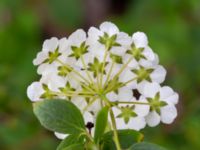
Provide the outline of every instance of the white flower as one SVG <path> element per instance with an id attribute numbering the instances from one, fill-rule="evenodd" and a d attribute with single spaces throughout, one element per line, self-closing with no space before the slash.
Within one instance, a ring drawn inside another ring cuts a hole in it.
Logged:
<path id="1" fill-rule="evenodd" d="M 124 55 L 123 60 L 125 64 L 129 59 L 132 59 L 128 65 L 131 68 L 138 67 L 136 66 L 140 65 L 148 67 L 152 66 L 157 65 L 159 61 L 157 56 L 148 45 L 148 40 L 146 34 L 142 32 L 137 32 L 132 35 L 132 39 L 133 39 L 132 43 L 127 50 L 126 55 Z"/>
<path id="2" fill-rule="evenodd" d="M 150 48 L 146 34 L 142 32 L 137 32 L 130 36 L 126 33 L 120 31 L 116 25 L 110 22 L 104 22 L 98 28 L 94 27 L 89 28 L 88 33 L 79 28 L 67 38 L 58 39 L 54 37 L 48 40 L 45 40 L 42 49 L 32 63 L 38 66 L 37 72 L 41 75 L 39 82 L 34 82 L 27 88 L 27 95 L 31 101 L 37 101 L 45 99 L 58 99 L 69 100 L 79 108 L 84 117 L 85 123 L 88 130 L 93 135 L 94 130 L 93 128 L 98 113 L 103 107 L 108 106 L 110 111 L 113 110 L 118 129 L 124 129 L 128 128 L 138 130 L 144 128 L 147 124 L 150 126 L 155 126 L 161 122 L 169 124 L 176 118 L 177 112 L 175 106 L 178 102 L 178 94 L 174 92 L 171 88 L 167 86 L 161 87 L 160 84 L 165 81 L 166 71 L 163 66 L 159 65 L 159 59 L 157 54 Z M 55 133 L 56 136 L 61 139 L 65 138 L 67 135 L 60 133 Z M 138 95 L 135 95 L 134 90 L 138 91 Z M 109 124 L 112 124 L 111 119 L 109 116 Z"/>
<path id="3" fill-rule="evenodd" d="M 177 115 L 177 111 L 175 105 L 178 101 L 178 96 L 171 88 L 166 86 L 162 87 L 157 83 L 149 83 L 145 85 L 141 91 L 140 91 L 145 98 L 149 101 L 151 108 L 151 110 L 149 114 L 145 117 L 146 119 L 147 124 L 150 126 L 154 126 L 158 125 L 160 121 L 166 124 L 169 124 L 173 122 Z"/>
<path id="4" fill-rule="evenodd" d="M 118 118 L 116 119 L 117 125 L 117 129 L 131 129 L 139 131 L 140 130 L 144 128 L 145 128 L 146 124 L 145 119 L 142 117 L 137 117 L 130 119 L 130 121 L 126 124 L 122 118 L 118 119 Z M 114 110 L 114 111 L 118 112 L 115 110 Z"/>
<path id="5" fill-rule="evenodd" d="M 55 67 L 59 64 L 56 61 L 57 58 L 61 57 L 63 51 L 65 51 L 67 46 L 68 46 L 67 39 L 65 38 L 58 40 L 58 39 L 54 37 L 48 40 L 45 40 L 43 44 L 42 51 L 38 53 L 37 57 L 33 60 L 33 64 L 35 65 L 39 65 L 38 70 L 38 74 L 43 74 L 47 72 L 49 72 L 47 71 L 53 67 Z"/>
<path id="6" fill-rule="evenodd" d="M 131 129 L 138 130 L 143 129 L 146 125 L 145 119 L 142 115 L 141 117 L 139 112 L 137 115 L 138 110 L 136 113 L 134 106 L 135 107 L 134 105 L 123 105 L 125 106 L 121 106 L 121 109 L 114 107 L 113 106 L 113 110 L 116 120 L 117 129 L 128 129 L 126 128 Z"/>
<path id="7" fill-rule="evenodd" d="M 126 49 L 131 42 L 131 38 L 126 33 L 122 32 L 120 32 L 116 25 L 110 22 L 105 22 L 100 25 L 100 29 L 94 28 L 96 27 L 91 27 L 88 32 L 88 37 L 87 42 L 90 46 L 88 50 L 94 55 L 101 61 L 103 60 L 106 50 L 107 49 L 111 51 L 111 53 L 118 55 L 121 55 L 125 53 Z M 119 46 L 122 45 L 124 46 Z"/>

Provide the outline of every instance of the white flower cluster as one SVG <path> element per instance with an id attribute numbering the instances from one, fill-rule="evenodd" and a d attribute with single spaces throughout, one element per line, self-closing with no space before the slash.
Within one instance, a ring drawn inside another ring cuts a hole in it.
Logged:
<path id="1" fill-rule="evenodd" d="M 27 92 L 29 99 L 34 102 L 46 99 L 58 98 L 68 100 L 75 104 L 82 112 L 86 123 L 94 123 L 96 115 L 103 106 L 108 106 L 113 110 L 116 121 L 117 129 L 124 129 L 126 128 L 138 130 L 144 128 L 146 124 L 152 127 L 157 125 L 161 122 L 168 124 L 172 123 L 178 114 L 175 106 L 178 102 L 178 94 L 173 91 L 170 87 L 159 85 L 164 81 L 166 74 L 165 70 L 159 63 L 158 57 L 149 46 L 147 36 L 142 32 L 135 32 L 132 37 L 125 33 L 120 31 L 113 23 L 105 22 L 100 25 L 99 29 L 91 27 L 86 34 L 82 29 L 78 29 L 67 38 L 58 39 L 54 37 L 44 42 L 41 53 L 39 52 L 33 63 L 39 67 L 37 71 L 41 76 L 40 81 L 34 82 L 28 87 Z M 66 136 L 56 133 L 58 137 L 63 138 Z"/>

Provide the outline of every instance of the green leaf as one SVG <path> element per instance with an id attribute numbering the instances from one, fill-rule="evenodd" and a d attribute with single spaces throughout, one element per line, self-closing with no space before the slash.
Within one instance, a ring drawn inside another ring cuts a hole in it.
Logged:
<path id="1" fill-rule="evenodd" d="M 80 134 L 85 128 L 84 121 L 80 111 L 79 110 L 75 105 L 68 101 L 64 100 L 61 100 L 53 99 L 51 100 L 44 100 L 40 102 L 34 103 L 33 108 L 35 114 L 39 120 L 42 125 L 49 130 L 54 131 L 61 133 L 72 134 Z"/>
<path id="2" fill-rule="evenodd" d="M 128 148 L 134 144 L 142 141 L 143 139 L 143 134 L 140 133 L 140 132 L 133 130 L 127 129 L 125 130 L 118 130 L 118 134 L 121 147 L 123 148 L 121 149 L 126 149 Z M 115 144 L 113 140 L 113 131 L 109 131 L 111 132 L 108 132 L 104 134 L 102 140 L 101 138 L 102 149 L 104 150 L 108 150 L 108 149 L 112 150 L 116 150 Z"/>
<path id="3" fill-rule="evenodd" d="M 80 135 L 74 134 L 67 136 L 59 145 L 56 150 L 63 150 L 63 148 L 65 148 L 74 144 L 80 143 L 81 145 L 83 143 L 84 139 L 85 138 L 78 136 Z"/>
<path id="4" fill-rule="evenodd" d="M 103 107 L 101 111 L 98 112 L 100 113 L 98 113 L 96 122 L 95 129 L 94 140 L 96 144 L 102 135 L 103 135 L 107 125 L 108 116 L 108 112 L 109 108 L 107 107 Z"/>
<path id="5" fill-rule="evenodd" d="M 75 144 L 71 145 L 67 147 L 62 149 L 63 150 L 84 150 L 84 145 L 82 144 Z"/>
<path id="6" fill-rule="evenodd" d="M 159 146 L 155 144 L 144 142 L 140 143 L 138 143 L 131 146 L 128 150 L 166 150 L 166 149 Z"/>

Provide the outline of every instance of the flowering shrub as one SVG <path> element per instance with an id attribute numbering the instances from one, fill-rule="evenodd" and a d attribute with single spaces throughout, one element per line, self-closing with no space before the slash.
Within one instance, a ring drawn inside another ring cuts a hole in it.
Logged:
<path id="1" fill-rule="evenodd" d="M 39 52 L 33 62 L 38 67 L 37 71 L 41 78 L 39 81 L 33 83 L 28 87 L 27 92 L 29 99 L 34 102 L 33 107 L 35 114 L 43 126 L 50 130 L 55 132 L 55 134 L 58 138 L 63 140 L 57 149 L 62 150 L 97 149 L 102 150 L 115 149 L 119 150 L 124 149 L 136 150 L 163 149 L 158 146 L 151 144 L 142 142 L 143 136 L 139 131 L 147 125 L 153 127 L 157 125 L 161 122 L 167 124 L 172 123 L 178 114 L 175 106 L 178 102 L 178 94 L 172 90 L 169 86 L 163 86 L 159 85 L 164 81 L 166 75 L 166 71 L 159 63 L 158 57 L 149 46 L 147 36 L 142 32 L 136 32 L 131 37 L 127 34 L 121 31 L 113 24 L 109 22 L 105 22 L 100 25 L 99 29 L 92 27 L 89 29 L 87 35 L 81 28 L 73 33 L 67 38 L 58 39 L 54 37 L 44 42 L 41 53 Z"/>

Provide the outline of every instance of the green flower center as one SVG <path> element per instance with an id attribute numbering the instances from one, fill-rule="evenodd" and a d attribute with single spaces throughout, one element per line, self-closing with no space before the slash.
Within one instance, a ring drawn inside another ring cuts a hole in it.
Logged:
<path id="1" fill-rule="evenodd" d="M 143 59 L 147 59 L 146 58 L 143 53 L 144 49 L 145 48 L 136 48 L 133 42 L 131 45 L 131 49 L 126 52 L 129 54 L 130 54 L 138 61 L 143 58 Z"/>
<path id="2" fill-rule="evenodd" d="M 46 60 L 45 59 L 43 63 L 47 63 L 51 64 L 62 54 L 60 53 L 59 52 L 59 48 L 58 46 L 54 52 L 49 51 L 51 52 L 48 53 L 48 58 Z"/>
<path id="3" fill-rule="evenodd" d="M 105 45 L 106 49 L 110 50 L 113 46 L 120 46 L 120 44 L 116 42 L 117 36 L 116 34 L 115 34 L 111 36 L 110 36 L 105 32 L 103 36 L 100 36 L 98 41 L 102 44 Z"/>
<path id="4" fill-rule="evenodd" d="M 131 106 L 121 107 L 121 113 L 116 117 L 119 118 L 123 118 L 126 124 L 129 122 L 130 118 L 132 118 L 133 116 L 133 118 L 137 116 L 137 114 L 133 111 L 134 107 L 134 104 L 133 106 L 129 107 Z"/>
<path id="5" fill-rule="evenodd" d="M 150 104 L 150 110 L 152 111 L 156 111 L 159 115 L 160 113 L 160 108 L 165 106 L 168 104 L 165 102 L 166 101 L 160 100 L 160 93 L 159 92 L 157 93 L 156 94 L 154 98 L 147 98 L 147 99 Z"/>
<path id="6" fill-rule="evenodd" d="M 69 57 L 75 57 L 77 61 L 83 54 L 84 54 L 88 52 L 88 48 L 89 46 L 85 44 L 87 43 L 84 42 L 82 43 L 81 44 L 79 47 L 75 46 L 71 46 L 72 52 L 73 50 L 72 54 L 69 55 Z"/>
<path id="7" fill-rule="evenodd" d="M 137 82 L 139 83 L 144 80 L 146 80 L 150 82 L 152 82 L 151 77 L 150 79 L 150 74 L 155 70 L 153 69 L 145 69 L 145 68 L 141 66 L 140 69 L 136 69 L 132 70 L 131 71 L 137 75 Z"/>

